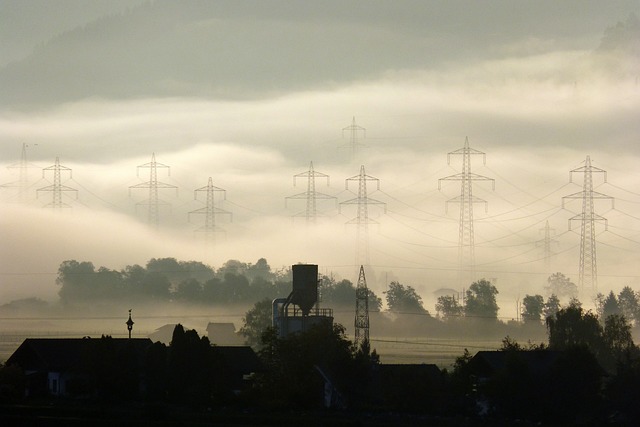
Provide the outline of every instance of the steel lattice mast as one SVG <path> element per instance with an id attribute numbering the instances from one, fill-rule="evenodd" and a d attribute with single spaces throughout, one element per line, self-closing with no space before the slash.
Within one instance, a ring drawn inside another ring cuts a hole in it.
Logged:
<path id="1" fill-rule="evenodd" d="M 368 290 L 365 276 L 364 267 L 365 266 L 361 265 L 356 290 L 356 297 L 355 328 L 355 343 L 358 348 L 362 348 L 369 345 L 369 327 L 368 294 Z"/>
<path id="2" fill-rule="evenodd" d="M 170 167 L 166 165 L 156 162 L 155 155 L 153 152 L 151 162 L 138 166 L 136 171 L 138 176 L 141 168 L 149 169 L 150 173 L 150 177 L 149 181 L 128 187 L 130 193 L 131 189 L 144 188 L 149 189 L 149 197 L 146 201 L 140 202 L 136 205 L 144 205 L 148 206 L 148 224 L 157 229 L 159 225 L 159 215 L 160 205 L 166 206 L 170 206 L 170 204 L 159 199 L 159 188 L 169 188 L 178 190 L 176 186 L 158 181 L 157 176 L 157 168 L 166 168 L 169 176 L 170 174 Z"/>
<path id="3" fill-rule="evenodd" d="M 360 131 L 363 135 L 363 138 L 366 138 L 366 129 L 356 124 L 356 120 L 353 116 L 351 125 L 346 127 L 342 129 L 343 137 L 345 132 L 348 132 L 350 137 L 349 141 L 349 145 L 350 155 L 351 160 L 357 159 L 358 147 L 365 145 L 359 142 L 359 135 Z"/>
<path id="4" fill-rule="evenodd" d="M 222 199 L 226 201 L 226 190 L 213 185 L 211 176 L 209 177 L 207 185 L 198 189 L 194 190 L 194 199 L 197 200 L 197 195 L 202 192 L 206 193 L 206 206 L 202 208 L 194 210 L 188 213 L 189 219 L 192 214 L 203 215 L 205 216 L 205 224 L 197 229 L 196 232 L 201 232 L 205 233 L 206 237 L 214 240 L 216 232 L 224 232 L 224 230 L 217 226 L 215 220 L 216 215 L 227 215 L 232 216 L 231 212 L 221 209 L 216 206 L 215 195 L 217 193 L 222 193 Z"/>
<path id="5" fill-rule="evenodd" d="M 34 165 L 30 165 L 27 160 L 27 149 L 28 145 L 23 142 L 22 147 L 20 162 L 10 165 L 6 168 L 11 169 L 19 169 L 19 176 L 18 181 L 13 182 L 1 185 L 0 187 L 7 188 L 18 188 L 18 195 L 21 201 L 25 202 L 27 198 L 28 180 L 29 182 L 28 171 L 29 167 L 35 167 Z"/>
<path id="6" fill-rule="evenodd" d="M 595 227 L 596 222 L 604 222 L 606 231 L 608 224 L 607 219 L 595 213 L 594 206 L 594 199 L 608 199 L 612 201 L 612 208 L 614 204 L 614 198 L 605 194 L 593 191 L 593 173 L 603 173 L 604 182 L 607 182 L 606 171 L 593 166 L 591 164 L 590 156 L 586 156 L 585 165 L 570 171 L 570 182 L 572 182 L 574 173 L 583 173 L 583 191 L 562 197 L 562 206 L 564 209 L 565 199 L 582 199 L 582 212 L 569 219 L 569 230 L 571 230 L 571 222 L 578 220 L 581 222 L 580 254 L 579 269 L 579 284 L 582 292 L 586 288 L 590 289 L 594 294 L 597 290 L 597 265 L 596 250 Z"/>
<path id="7" fill-rule="evenodd" d="M 349 190 L 349 182 L 358 181 L 358 193 L 357 197 L 340 203 L 340 206 L 345 205 L 357 205 L 357 213 L 356 217 L 348 221 L 347 224 L 357 224 L 356 237 L 356 265 L 369 265 L 369 249 L 368 224 L 373 223 L 377 223 L 377 221 L 370 219 L 368 213 L 368 205 L 374 204 L 383 205 L 386 213 L 386 203 L 368 197 L 367 190 L 367 181 L 375 181 L 377 185 L 377 190 L 381 189 L 379 179 L 366 174 L 364 165 L 361 165 L 359 174 L 350 178 L 346 179 L 345 188 Z"/>
<path id="8" fill-rule="evenodd" d="M 336 199 L 336 197 L 322 193 L 316 191 L 315 180 L 317 177 L 326 179 L 327 186 L 329 186 L 329 175 L 315 171 L 313 166 L 313 162 L 310 162 L 309 170 L 305 172 L 300 173 L 293 176 L 293 185 L 296 186 L 297 178 L 307 178 L 307 191 L 290 196 L 285 198 L 285 206 L 287 205 L 287 201 L 291 199 L 301 199 L 306 200 L 306 210 L 295 215 L 293 217 L 305 217 L 307 224 L 315 223 L 318 215 L 317 208 L 317 199 Z"/>
<path id="9" fill-rule="evenodd" d="M 471 172 L 471 155 L 483 155 L 483 164 L 486 164 L 486 156 L 483 152 L 470 148 L 467 136 L 463 148 L 448 153 L 447 158 L 447 163 L 450 164 L 450 159 L 452 155 L 462 155 L 462 172 L 454 175 L 439 179 L 438 186 L 440 190 L 441 182 L 450 180 L 461 181 L 461 195 L 447 201 L 444 208 L 448 211 L 448 203 L 460 203 L 459 233 L 458 246 L 459 280 L 459 284 L 464 285 L 472 282 L 475 278 L 475 255 L 474 232 L 473 203 L 484 203 L 487 212 L 487 201 L 473 196 L 472 185 L 473 181 L 491 181 L 495 190 L 495 180 L 487 177 L 476 174 Z M 463 274 L 466 270 L 467 274 Z"/>
<path id="10" fill-rule="evenodd" d="M 550 267 L 551 263 L 551 258 L 553 254 L 551 247 L 552 243 L 558 243 L 558 241 L 552 238 L 552 232 L 554 232 L 554 229 L 550 228 L 549 221 L 547 220 L 544 228 L 539 231 L 544 231 L 544 238 L 541 240 L 536 242 L 536 244 L 543 247 L 544 254 L 543 261 L 544 259 L 545 274 L 552 274 Z"/>
<path id="11" fill-rule="evenodd" d="M 48 186 L 37 189 L 37 195 L 40 191 L 51 192 L 52 194 L 52 201 L 43 207 L 49 207 L 55 209 L 67 208 L 71 206 L 62 201 L 62 192 L 75 192 L 77 199 L 78 190 L 62 184 L 62 180 L 61 176 L 62 172 L 69 172 L 69 177 L 72 178 L 72 170 L 69 168 L 61 165 L 57 156 L 54 165 L 42 169 L 42 177 L 44 178 L 47 171 L 53 171 L 53 185 Z"/>

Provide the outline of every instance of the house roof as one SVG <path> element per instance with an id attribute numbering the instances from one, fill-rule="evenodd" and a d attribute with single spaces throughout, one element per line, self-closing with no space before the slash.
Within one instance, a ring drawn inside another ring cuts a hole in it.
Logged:
<path id="1" fill-rule="evenodd" d="M 517 357 L 518 361 L 526 365 L 533 374 L 539 374 L 547 371 L 556 360 L 561 353 L 557 351 L 547 350 L 537 350 L 531 351 L 524 350 L 520 351 L 480 351 L 474 356 L 470 362 L 471 369 L 479 375 L 490 375 L 502 370 L 505 368 L 510 357 Z"/>
<path id="2" fill-rule="evenodd" d="M 236 332 L 234 323 L 215 323 L 209 322 L 206 329 L 209 341 L 214 344 L 229 346 L 239 346 L 244 344 L 244 341 Z"/>
<path id="3" fill-rule="evenodd" d="M 26 370 L 33 370 L 62 371 L 71 369 L 79 366 L 84 353 L 90 345 L 97 343 L 101 339 L 83 338 L 27 338 L 9 358 L 6 363 L 8 365 L 15 364 L 20 366 Z M 135 338 L 131 339 L 123 338 L 110 338 L 117 349 L 122 348 L 126 345 L 133 345 L 137 353 L 142 353 L 148 346 L 152 344 L 152 341 L 146 338 Z"/>
<path id="4" fill-rule="evenodd" d="M 250 346 L 213 346 L 212 348 L 215 354 L 220 355 L 230 369 L 235 372 L 240 373 L 247 374 L 264 371 L 264 367 L 257 355 Z"/>

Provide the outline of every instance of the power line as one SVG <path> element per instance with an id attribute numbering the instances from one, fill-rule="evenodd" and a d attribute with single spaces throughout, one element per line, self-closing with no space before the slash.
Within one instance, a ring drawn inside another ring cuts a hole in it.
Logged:
<path id="1" fill-rule="evenodd" d="M 459 245 L 458 254 L 460 268 L 459 271 L 459 283 L 463 283 L 467 281 L 472 282 L 474 278 L 475 251 L 474 240 L 473 207 L 473 203 L 485 203 L 485 210 L 487 202 L 472 195 L 472 185 L 473 181 L 491 181 L 495 190 L 495 180 L 491 178 L 486 177 L 471 172 L 471 155 L 482 155 L 484 164 L 486 164 L 486 156 L 483 152 L 470 148 L 467 136 L 463 147 L 447 154 L 447 163 L 449 164 L 451 155 L 462 155 L 462 172 L 454 175 L 439 179 L 438 184 L 440 190 L 442 181 L 450 180 L 461 181 L 461 195 L 447 201 L 445 207 L 451 202 L 460 203 L 459 235 L 458 244 Z M 469 277 L 465 280 L 463 273 L 465 270 L 469 272 Z"/>

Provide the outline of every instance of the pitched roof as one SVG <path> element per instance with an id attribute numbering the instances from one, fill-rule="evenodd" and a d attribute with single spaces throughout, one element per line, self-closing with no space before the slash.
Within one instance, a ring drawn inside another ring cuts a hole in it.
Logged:
<path id="1" fill-rule="evenodd" d="M 219 354 L 232 371 L 245 374 L 264 371 L 264 367 L 257 355 L 250 346 L 213 346 L 212 348 L 215 354 Z"/>
<path id="2" fill-rule="evenodd" d="M 484 375 L 489 375 L 499 371 L 505 368 L 510 357 L 515 356 L 518 361 L 526 365 L 533 374 L 539 374 L 547 371 L 556 360 L 561 353 L 557 351 L 547 350 L 537 350 L 531 351 L 523 350 L 521 351 L 480 351 L 474 356 L 470 362 L 470 366 L 477 374 Z"/>
<path id="3" fill-rule="evenodd" d="M 33 370 L 64 371 L 79 366 L 82 357 L 87 348 L 91 345 L 100 341 L 100 339 L 84 338 L 27 338 L 9 358 L 6 363 L 7 365 L 16 364 L 20 366 L 24 369 Z M 136 352 L 141 353 L 153 342 L 147 338 L 110 338 L 118 350 L 127 344 L 134 346 Z"/>
<path id="4" fill-rule="evenodd" d="M 209 322 L 206 329 L 209 341 L 214 344 L 229 346 L 240 346 L 244 344 L 244 340 L 236 332 L 234 323 L 217 323 Z"/>

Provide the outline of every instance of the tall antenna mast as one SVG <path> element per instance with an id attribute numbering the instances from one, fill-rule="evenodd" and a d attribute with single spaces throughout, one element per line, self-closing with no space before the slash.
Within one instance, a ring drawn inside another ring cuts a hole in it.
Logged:
<path id="1" fill-rule="evenodd" d="M 40 191 L 51 192 L 52 194 L 52 201 L 43 207 L 49 207 L 55 209 L 68 208 L 72 206 L 62 202 L 62 192 L 75 192 L 77 199 L 78 190 L 62 184 L 61 177 L 61 172 L 69 172 L 69 178 L 72 178 L 72 171 L 70 168 L 60 165 L 59 158 L 56 157 L 54 165 L 42 169 L 42 175 L 44 179 L 46 171 L 52 171 L 54 180 L 52 185 L 37 189 L 37 195 Z"/>
<path id="2" fill-rule="evenodd" d="M 343 137 L 344 137 L 345 132 L 348 132 L 350 137 L 349 144 L 350 154 L 350 158 L 353 162 L 357 157 L 358 151 L 359 146 L 363 146 L 365 145 L 359 142 L 359 133 L 363 133 L 363 138 L 366 138 L 366 129 L 356 124 L 355 115 L 352 119 L 351 125 L 346 127 L 342 129 Z"/>
<path id="3" fill-rule="evenodd" d="M 319 199 L 336 199 L 336 197 L 315 191 L 315 177 L 326 178 L 327 187 L 329 184 L 329 176 L 323 173 L 314 171 L 313 162 L 310 162 L 309 170 L 306 172 L 300 173 L 293 176 L 293 185 L 296 186 L 297 178 L 307 178 L 307 191 L 290 196 L 285 198 L 285 207 L 289 199 L 302 199 L 306 200 L 306 210 L 293 216 L 304 216 L 307 224 L 315 223 L 318 215 L 316 207 L 316 201 Z"/>
<path id="4" fill-rule="evenodd" d="M 367 348 L 369 344 L 369 328 L 368 291 L 363 264 L 361 265 L 356 290 L 356 301 L 355 324 L 355 345 L 359 348 Z"/>
<path id="5" fill-rule="evenodd" d="M 593 166 L 591 164 L 590 156 L 586 156 L 585 165 L 570 171 L 570 182 L 573 182 L 573 173 L 583 173 L 583 191 L 562 197 L 562 206 L 564 209 L 565 199 L 582 199 L 582 212 L 569 219 L 569 230 L 571 230 L 571 225 L 572 221 L 579 220 L 581 224 L 580 253 L 579 270 L 579 282 L 582 292 L 587 288 L 594 294 L 597 290 L 597 265 L 596 250 L 595 227 L 596 222 L 604 222 L 605 226 L 605 231 L 608 227 L 608 223 L 607 219 L 595 213 L 594 206 L 594 199 L 608 199 L 612 201 L 612 208 L 614 205 L 614 198 L 605 194 L 593 191 L 593 173 L 602 173 L 605 184 L 607 181 L 606 171 Z"/>
<path id="6" fill-rule="evenodd" d="M 372 181 L 376 182 L 378 191 L 380 187 L 379 179 L 366 175 L 364 165 L 361 166 L 359 175 L 346 179 L 345 188 L 349 190 L 349 182 L 358 181 L 358 193 L 357 197 L 340 203 L 340 206 L 345 205 L 357 205 L 357 213 L 356 217 L 348 221 L 347 224 L 357 224 L 356 237 L 356 265 L 369 265 L 369 249 L 368 224 L 373 223 L 377 223 L 377 221 L 370 219 L 368 213 L 368 205 L 374 204 L 383 205 L 386 213 L 386 203 L 368 197 L 367 192 L 367 181 Z"/>
<path id="7" fill-rule="evenodd" d="M 138 176 L 141 168 L 149 169 L 150 173 L 150 177 L 149 181 L 128 187 L 131 194 L 131 189 L 144 188 L 149 189 L 149 197 L 146 201 L 140 202 L 136 205 L 144 205 L 148 206 L 148 224 L 158 230 L 159 225 L 159 214 L 160 206 L 170 206 L 170 204 L 159 199 L 158 191 L 160 187 L 164 189 L 169 188 L 176 189 L 176 195 L 178 190 L 176 186 L 157 181 L 157 168 L 166 168 L 169 176 L 170 176 L 170 171 L 169 166 L 156 162 L 155 154 L 153 152 L 151 162 L 138 166 L 136 171 Z"/>
<path id="8" fill-rule="evenodd" d="M 475 278 L 475 260 L 473 210 L 473 203 L 484 203 L 487 212 L 487 202 L 472 195 L 472 185 L 473 181 L 491 181 L 495 191 L 495 180 L 487 177 L 476 174 L 471 172 L 471 155 L 483 155 L 483 164 L 486 164 L 486 156 L 483 152 L 470 148 L 467 136 L 463 148 L 448 153 L 447 158 L 447 163 L 450 164 L 450 159 L 452 155 L 462 155 L 462 172 L 454 175 L 439 179 L 437 188 L 441 189 L 441 182 L 450 180 L 461 181 L 461 195 L 448 200 L 445 205 L 445 209 L 448 210 L 448 203 L 460 203 L 459 235 L 458 244 L 459 281 L 461 285 L 471 283 Z"/>
<path id="9" fill-rule="evenodd" d="M 216 215 L 228 214 L 231 218 L 231 212 L 216 207 L 215 198 L 215 193 L 222 193 L 223 200 L 226 200 L 226 190 L 213 186 L 212 179 L 213 178 L 209 177 L 207 186 L 202 187 L 194 190 L 194 199 L 197 200 L 197 195 L 202 192 L 206 193 L 206 206 L 188 213 L 189 219 L 192 214 L 205 215 L 205 224 L 197 229 L 196 232 L 201 232 L 205 233 L 206 237 L 213 240 L 216 232 L 223 232 L 225 231 L 216 225 L 215 220 Z"/>

